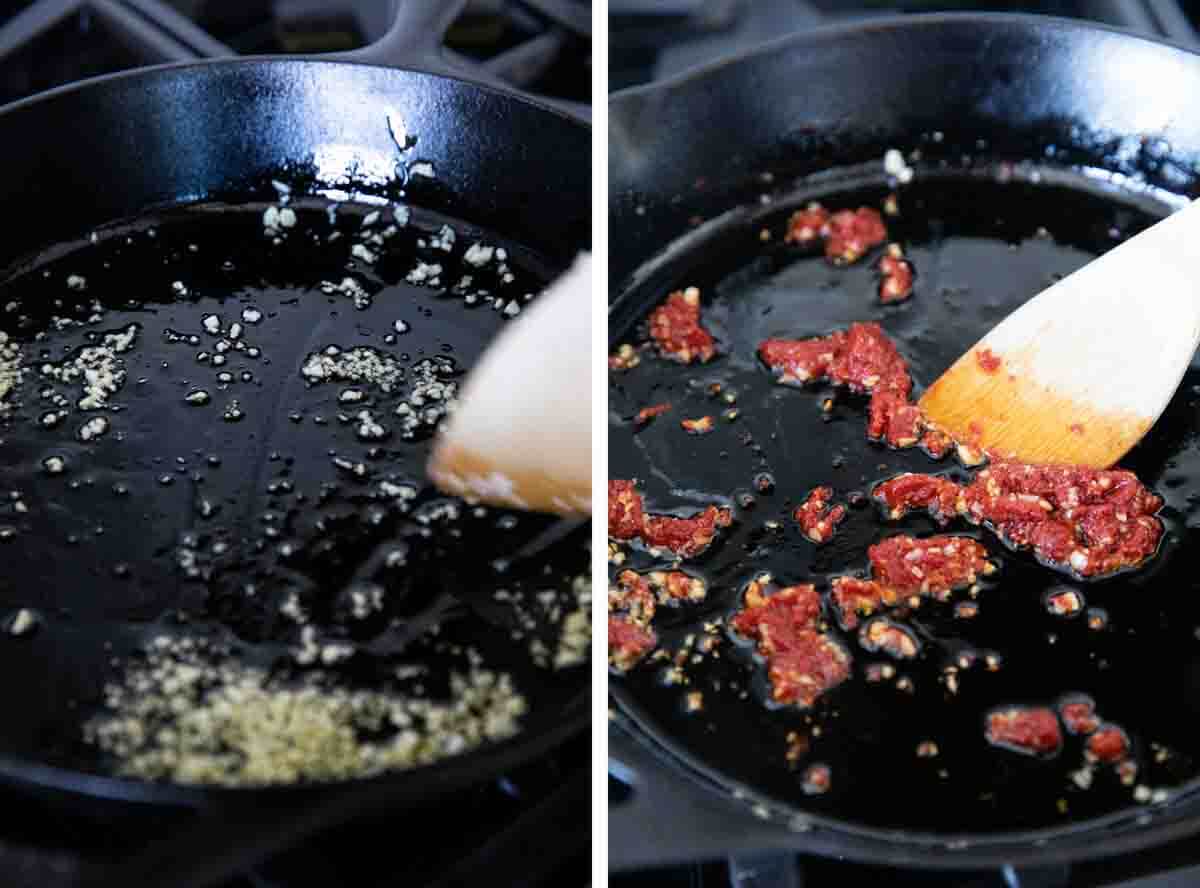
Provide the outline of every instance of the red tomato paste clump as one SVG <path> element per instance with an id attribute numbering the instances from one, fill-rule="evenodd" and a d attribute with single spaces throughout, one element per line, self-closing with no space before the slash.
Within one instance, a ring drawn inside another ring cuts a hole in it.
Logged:
<path id="1" fill-rule="evenodd" d="M 825 256 L 835 264 L 850 264 L 863 257 L 866 253 L 886 240 L 887 231 L 880 213 L 873 208 L 861 207 L 856 210 L 844 210 L 834 213 L 829 219 L 826 227 L 827 235 L 825 246 Z"/>
<path id="2" fill-rule="evenodd" d="M 667 549 L 680 557 L 692 557 L 702 552 L 712 543 L 718 529 L 730 526 L 732 522 L 731 509 L 709 506 L 699 514 L 689 517 L 681 517 L 645 514 L 641 494 L 637 492 L 634 482 L 627 480 L 609 480 L 609 537 L 618 540 L 641 539 L 647 546 Z"/>
<path id="3" fill-rule="evenodd" d="M 626 671 L 635 665 L 657 645 L 657 638 L 654 632 L 647 627 L 620 616 L 610 616 L 608 620 L 608 642 L 610 663 L 619 670 Z"/>
<path id="4" fill-rule="evenodd" d="M 700 324 L 701 307 L 699 291 L 692 286 L 684 290 L 671 293 L 664 302 L 652 312 L 649 318 L 649 332 L 663 356 L 685 364 L 695 361 L 706 362 L 716 354 L 714 338 Z"/>
<path id="5" fill-rule="evenodd" d="M 839 621 L 845 630 L 853 630 L 858 626 L 859 616 L 869 616 L 879 611 L 885 606 L 892 606 L 899 600 L 896 591 L 875 581 L 858 579 L 853 577 L 837 577 L 832 580 L 832 599 L 838 611 Z"/>
<path id="6" fill-rule="evenodd" d="M 1163 503 L 1128 471 L 1091 469 L 1077 466 L 1041 466 L 1012 462 L 998 462 L 978 472 L 971 484 L 962 486 L 936 476 L 904 475 L 878 485 L 873 493 L 895 519 L 911 509 L 925 509 L 943 524 L 957 513 L 971 522 L 989 527 L 1011 546 L 1030 549 L 1045 563 L 1063 568 L 1083 577 L 1100 576 L 1139 565 L 1155 553 L 1164 529 L 1155 514 Z"/>
<path id="7" fill-rule="evenodd" d="M 889 538 L 868 548 L 868 554 L 876 581 L 893 590 L 900 596 L 916 594 L 941 596 L 953 590 L 973 584 L 980 574 L 989 574 L 995 569 L 987 560 L 987 551 L 981 544 L 970 538 L 944 535 L 920 539 L 903 535 Z"/>
<path id="8" fill-rule="evenodd" d="M 710 505 L 698 515 L 688 518 L 654 515 L 647 517 L 642 539 L 649 546 L 668 549 L 681 557 L 693 557 L 706 549 L 715 537 L 717 529 L 727 527 L 733 522 L 730 509 Z"/>
<path id="9" fill-rule="evenodd" d="M 1115 725 L 1103 725 L 1088 738 L 1086 750 L 1089 756 L 1101 762 L 1110 764 L 1115 763 L 1125 758 L 1129 752 L 1129 742 L 1123 730 Z"/>
<path id="10" fill-rule="evenodd" d="M 609 480 L 608 485 L 608 536 L 614 539 L 621 540 L 631 539 L 641 535 L 644 524 L 643 502 L 641 495 L 636 491 L 634 482 L 629 480 Z"/>
<path id="11" fill-rule="evenodd" d="M 826 236 L 831 213 L 818 203 L 810 203 L 806 208 L 793 213 L 789 220 L 787 232 L 785 236 L 785 242 L 790 243 L 808 244 Z"/>
<path id="12" fill-rule="evenodd" d="M 793 517 L 800 524 L 802 531 L 808 539 L 818 544 L 827 542 L 833 537 L 836 526 L 846 517 L 846 509 L 843 505 L 829 506 L 833 493 L 831 488 L 823 486 L 814 489 L 802 504 L 794 510 Z"/>
<path id="13" fill-rule="evenodd" d="M 832 637 L 817 629 L 821 601 L 813 585 L 805 584 L 783 588 L 768 596 L 761 581 L 753 581 L 747 586 L 743 608 L 730 620 L 734 631 L 757 642 L 757 651 L 766 658 L 773 699 L 780 703 L 791 703 L 810 708 L 824 693 L 842 682 L 849 676 L 851 660 L 849 653 Z"/>
<path id="14" fill-rule="evenodd" d="M 792 214 L 789 220 L 784 242 L 807 245 L 823 239 L 825 258 L 836 264 L 850 264 L 857 261 L 887 239 L 887 230 L 880 213 L 873 208 L 861 207 L 856 210 L 843 210 L 833 213 L 818 203 L 810 203 L 807 207 Z"/>
<path id="15" fill-rule="evenodd" d="M 879 264 L 880 275 L 879 298 L 882 305 L 905 301 L 911 296 L 913 289 L 914 272 L 911 264 L 904 258 L 902 250 L 898 244 L 890 244 Z"/>
<path id="16" fill-rule="evenodd" d="M 1046 707 L 1012 707 L 990 713 L 987 720 L 986 738 L 991 744 L 1027 754 L 1048 755 L 1057 751 L 1061 746 L 1062 738 L 1059 722 L 1053 710 Z"/>
<path id="17" fill-rule="evenodd" d="M 767 339 L 759 345 L 759 354 L 764 363 L 773 370 L 781 384 L 798 384 L 825 379 L 859 393 L 871 393 L 867 434 L 869 438 L 883 440 L 895 447 L 909 447 L 919 442 L 925 425 L 919 406 L 910 401 L 912 386 L 907 364 L 877 323 L 855 323 L 845 332 L 836 332 L 827 337 L 804 340 Z"/>

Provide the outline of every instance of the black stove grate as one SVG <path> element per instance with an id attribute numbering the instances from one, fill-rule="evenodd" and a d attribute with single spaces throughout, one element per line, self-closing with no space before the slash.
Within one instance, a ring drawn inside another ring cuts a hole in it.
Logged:
<path id="1" fill-rule="evenodd" d="M 338 52 L 363 47 L 381 38 L 392 22 L 395 8 L 390 0 L 124 0 L 25 0 L 0 12 L 0 104 L 87 77 L 146 65 L 246 54 L 296 54 Z M 477 66 L 513 85 L 547 97 L 587 104 L 590 94 L 590 3 L 585 0 L 471 0 L 447 33 L 443 50 L 462 68 Z"/>
<path id="2" fill-rule="evenodd" d="M 944 11 L 984 11 L 1025 12 L 1088 20 L 1166 38 L 1179 43 L 1200 45 L 1200 4 L 1192 0 L 1029 0 L 1017 3 L 998 3 L 985 0 L 723 0 L 610 0 L 610 90 L 615 90 L 668 77 L 701 64 L 742 52 L 766 41 L 818 25 L 857 20 L 871 16 Z"/>

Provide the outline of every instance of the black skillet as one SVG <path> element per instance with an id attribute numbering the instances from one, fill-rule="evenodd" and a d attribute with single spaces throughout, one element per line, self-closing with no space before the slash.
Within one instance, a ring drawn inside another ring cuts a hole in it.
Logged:
<path id="1" fill-rule="evenodd" d="M 125 816 L 148 823 L 187 807 L 213 812 L 206 824 L 121 879 L 202 885 L 312 830 L 363 811 L 417 803 L 541 755 L 588 724 L 587 669 L 552 674 L 522 666 L 533 708 L 520 736 L 432 766 L 351 784 L 240 792 L 113 778 L 94 750 L 75 743 L 83 713 L 95 708 L 110 656 L 125 656 L 155 633 L 196 630 L 207 619 L 223 642 L 282 653 L 286 644 L 267 611 L 238 598 L 233 581 L 196 586 L 170 569 L 183 532 L 209 534 L 193 515 L 202 482 L 230 498 L 212 521 L 229 522 L 233 538 L 282 503 L 241 496 L 275 478 L 340 483 L 346 499 L 362 505 L 363 490 L 331 476 L 330 450 L 367 451 L 325 406 L 332 427 L 321 445 L 310 422 L 321 407 L 307 404 L 304 425 L 293 426 L 280 403 L 302 349 L 369 335 L 376 348 L 393 316 L 409 320 L 413 330 L 393 347 L 409 360 L 448 354 L 459 376 L 501 325 L 501 312 L 475 309 L 404 283 L 404 268 L 422 249 L 408 236 L 393 267 L 356 268 L 376 292 L 374 308 L 362 315 L 309 289 L 346 259 L 295 237 L 267 261 L 260 213 L 279 198 L 271 179 L 290 185 L 303 227 L 328 231 L 321 194 L 408 203 L 416 226 L 428 234 L 450 221 L 461 238 L 447 267 L 457 270 L 463 250 L 477 238 L 508 247 L 518 284 L 534 292 L 589 242 L 590 136 L 578 112 L 539 104 L 523 95 L 458 74 L 436 47 L 463 3 L 405 2 L 385 40 L 344 60 L 301 58 L 241 59 L 162 67 L 100 78 L 16 103 L 0 113 L 5 174 L 0 191 L 12 214 L 2 251 L 7 293 L 23 307 L 9 314 L 5 330 L 27 340 L 46 320 L 45 298 L 72 298 L 61 282 L 71 265 L 109 310 L 101 330 L 140 319 L 147 351 L 130 362 L 126 410 L 111 417 L 124 431 L 89 451 L 68 440 L 77 416 L 61 429 L 77 487 L 50 488 L 31 477 L 31 460 L 51 444 L 26 426 L 10 425 L 5 478 L 26 491 L 34 520 L 11 549 L 0 593 L 5 609 L 32 605 L 45 619 L 36 637 L 0 646 L 16 716 L 0 728 L 0 778 L 11 787 L 110 823 Z M 398 598 L 401 618 L 418 616 L 446 587 L 485 588 L 492 583 L 543 582 L 541 577 L 498 577 L 489 565 L 543 531 L 549 519 L 465 513 L 444 527 L 385 517 L 372 527 L 340 526 L 324 541 L 309 527 L 310 559 L 298 568 L 329 593 L 351 580 L 357 563 L 394 536 L 408 541 L 413 567 Z M 219 411 L 241 382 L 225 388 L 187 345 L 164 345 L 164 326 L 193 332 L 204 308 L 224 302 L 225 324 L 254 299 L 274 301 L 262 328 L 263 356 L 242 396 L 260 405 L 237 424 L 195 419 L 179 410 L 184 386 L 209 387 Z M 411 478 L 420 488 L 426 439 L 384 443 L 370 474 Z M 514 664 L 521 648 L 508 642 L 501 615 L 468 601 L 478 633 L 505 641 Z M 171 279 L 192 275 L 198 283 L 185 298 L 174 299 Z M 115 473 L 128 475 L 130 494 L 121 504 L 111 495 Z M 560 571 L 575 563 L 564 544 L 545 557 Z M 202 849 L 205 865 L 177 872 L 185 854 Z M 382 633 L 373 644 L 403 649 L 405 640 Z M 351 237 L 360 220 L 346 210 L 339 224 Z M 437 494 L 423 487 L 418 502 L 435 511 Z M 363 63 L 379 59 L 413 66 L 412 71 Z M 157 393 L 139 403 L 134 384 Z M 194 622 L 181 628 L 174 615 L 182 609 Z M 292 304 L 288 298 L 305 290 L 317 296 Z"/>
<path id="2" fill-rule="evenodd" d="M 738 606 L 741 584 L 763 569 L 788 582 L 817 581 L 865 567 L 865 547 L 887 532 L 932 533 L 928 519 L 886 525 L 872 507 L 854 511 L 836 541 L 820 549 L 802 539 L 788 514 L 813 485 L 830 483 L 842 497 L 901 471 L 960 471 L 916 452 L 892 452 L 864 442 L 864 403 L 841 395 L 828 416 L 819 407 L 830 390 L 779 388 L 755 362 L 754 346 L 762 337 L 819 335 L 857 320 L 878 320 L 909 360 L 917 386 L 930 383 L 965 348 L 1021 301 L 1197 192 L 1200 120 L 1187 106 L 1200 84 L 1200 58 L 1177 48 L 1087 25 L 1038 17 L 943 14 L 819 30 L 665 83 L 616 94 L 610 102 L 610 220 L 613 282 L 609 345 L 640 340 L 647 311 L 674 288 L 699 285 L 722 356 L 704 367 L 681 368 L 648 356 L 637 369 L 610 375 L 610 478 L 639 478 L 651 511 L 690 511 L 713 500 L 734 506 L 735 524 L 708 553 L 683 565 L 711 583 L 705 604 L 665 612 L 655 627 L 670 650 Z M 1194 366 L 1167 414 L 1124 463 L 1165 497 L 1166 538 L 1155 561 L 1137 574 L 1079 585 L 985 539 L 1002 572 L 980 593 L 980 616 L 968 623 L 939 605 L 912 616 L 924 644 L 912 694 L 863 682 L 861 669 L 873 659 L 848 638 L 859 671 L 815 711 L 823 732 L 795 770 L 785 762 L 786 734 L 810 727 L 802 713 L 763 706 L 761 668 L 730 638 L 724 656 L 687 669 L 691 684 L 672 687 L 653 663 L 612 679 L 610 854 L 614 868 L 784 848 L 874 862 L 920 867 L 1047 866 L 1158 844 L 1200 829 L 1194 696 L 1200 665 L 1193 514 L 1197 498 L 1195 405 L 1200 369 Z M 1109 773 L 1085 792 L 1068 781 L 1083 760 L 1076 740 L 1050 763 L 989 749 L 982 737 L 983 712 L 999 703 L 1051 702 L 1068 690 L 1092 694 L 1102 714 L 1131 731 L 1146 788 L 1165 788 L 1166 800 L 1143 806 Z M 879 307 L 872 261 L 842 271 L 780 242 L 788 212 L 815 198 L 835 208 L 880 204 L 888 189 L 881 160 L 889 147 L 920 152 L 915 182 L 899 190 L 901 215 L 889 225 L 917 267 L 916 294 L 906 305 Z M 1105 629 L 1048 615 L 1041 595 L 1062 583 L 1079 587 Z M 938 680 L 941 668 L 967 648 L 980 655 L 952 696 Z M 812 761 L 831 765 L 834 787 L 824 796 L 805 795 L 800 775 Z M 639 407 L 667 400 L 674 409 L 635 434 L 630 419 Z M 678 419 L 716 415 L 718 430 L 704 438 L 685 435 Z M 708 394 L 713 381 L 737 394 L 737 420 L 721 419 L 729 405 Z M 918 760 L 914 747 L 927 738 L 939 743 L 939 757 Z M 751 483 L 758 471 L 774 475 L 775 491 L 761 495 Z M 685 693 L 703 691 L 704 710 L 687 714 Z M 988 651 L 1001 655 L 997 673 L 981 666 Z M 638 553 L 626 567 L 651 563 Z"/>

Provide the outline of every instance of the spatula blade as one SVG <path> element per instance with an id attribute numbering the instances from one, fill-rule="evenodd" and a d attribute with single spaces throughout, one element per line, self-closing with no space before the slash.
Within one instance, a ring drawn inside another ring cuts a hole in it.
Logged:
<path id="1" fill-rule="evenodd" d="M 919 402 L 927 418 L 957 440 L 1019 461 L 1108 467 L 1117 461 L 1143 437 L 1169 403 L 1200 342 L 1200 285 L 1195 258 L 1200 246 L 1200 204 L 1192 204 L 1110 251 L 1031 299 L 989 332 L 929 388 Z"/>

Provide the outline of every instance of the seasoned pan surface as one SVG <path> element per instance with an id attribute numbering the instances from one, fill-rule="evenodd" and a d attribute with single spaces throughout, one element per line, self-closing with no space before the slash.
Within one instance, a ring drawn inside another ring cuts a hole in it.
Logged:
<path id="1" fill-rule="evenodd" d="M 553 652 L 550 611 L 531 596 L 544 587 L 564 607 L 587 557 L 576 539 L 519 576 L 502 576 L 491 565 L 542 529 L 549 520 L 477 508 L 440 496 L 423 480 L 430 439 L 456 384 L 494 334 L 524 307 L 554 270 L 538 255 L 466 225 L 401 207 L 402 228 L 395 224 L 395 207 L 297 201 L 288 204 L 295 226 L 265 230 L 263 206 L 196 205 L 109 229 L 49 262 L 36 262 L 4 285 L 7 333 L 21 348 L 23 376 L 5 413 L 5 575 L 0 586 L 5 610 L 31 609 L 36 629 L 8 639 L 0 652 L 18 718 L 5 720 L 5 752 L 57 765 L 105 770 L 112 764 L 83 739 L 79 720 L 94 713 L 103 684 L 119 679 L 128 655 L 154 637 L 199 637 L 233 647 L 239 658 L 275 670 L 320 668 L 339 652 L 332 672 L 353 688 L 422 688 L 437 698 L 451 670 L 470 671 L 466 649 L 529 693 L 530 718 L 551 720 L 578 690 L 578 677 L 535 667 L 527 639 L 513 641 L 519 607 L 492 598 L 498 588 L 531 595 L 526 607 Z M 122 377 L 109 393 L 88 378 L 60 378 L 84 352 L 133 330 L 132 343 L 98 371 Z M 426 259 L 452 284 L 473 272 L 472 294 L 488 287 L 515 294 L 497 309 L 470 296 L 406 281 Z M 313 376 L 313 355 L 342 367 L 346 354 L 369 356 L 384 368 L 354 379 Z M 507 252 L 510 271 L 469 265 L 461 257 L 476 242 Z M 374 213 L 367 231 L 395 229 L 369 264 L 350 253 Z M 302 654 L 305 624 L 317 639 L 316 663 Z M 448 222 L 463 243 L 431 248 Z M 422 618 L 443 626 L 435 637 L 408 628 Z M 79 397 L 99 390 L 102 406 L 82 410 Z M 441 620 L 430 611 L 448 593 Z"/>
<path id="2" fill-rule="evenodd" d="M 1158 555 L 1143 570 L 1097 582 L 1077 582 L 961 523 L 944 531 L 978 538 L 1001 570 L 982 584 L 972 620 L 954 614 L 963 593 L 946 603 L 926 602 L 908 618 L 922 645 L 914 664 L 895 663 L 891 679 L 868 684 L 864 670 L 887 659 L 862 650 L 852 634 L 840 634 L 855 660 L 852 678 L 807 712 L 767 704 L 762 664 L 722 626 L 717 653 L 673 671 L 663 662 L 644 663 L 610 683 L 624 712 L 696 767 L 802 815 L 818 814 L 858 826 L 918 833 L 977 835 L 1066 825 L 1169 798 L 1196 775 L 1194 685 L 1198 673 L 1192 515 L 1198 498 L 1195 411 L 1200 368 L 1194 368 L 1153 433 L 1123 463 L 1163 497 L 1166 533 Z M 712 501 L 734 508 L 734 524 L 708 552 L 682 566 L 709 583 L 706 601 L 661 609 L 655 623 L 662 647 L 674 652 L 739 607 L 745 582 L 767 570 L 782 584 L 815 582 L 826 596 L 829 577 L 865 571 L 867 545 L 897 532 L 928 536 L 937 526 L 922 516 L 886 523 L 872 504 L 852 510 L 832 542 L 819 547 L 803 538 L 789 513 L 817 485 L 831 485 L 839 502 L 905 470 L 966 477 L 952 460 L 936 464 L 918 450 L 892 451 L 865 441 L 865 401 L 819 385 L 801 389 L 778 386 L 754 356 L 762 338 L 820 336 L 855 321 L 878 320 L 908 361 L 918 390 L 1020 302 L 1165 213 L 1168 204 L 1061 173 L 1013 175 L 1013 166 L 977 164 L 975 174 L 931 174 L 900 191 L 900 217 L 888 220 L 890 239 L 901 242 L 917 270 L 916 293 L 909 303 L 880 307 L 873 260 L 839 270 L 818 256 L 781 244 L 789 211 L 816 199 L 835 209 L 880 205 L 888 191 L 871 175 L 804 188 L 766 206 L 736 210 L 657 262 L 614 307 L 610 345 L 642 340 L 641 318 L 671 290 L 697 285 L 704 296 L 703 318 L 722 352 L 712 363 L 682 367 L 645 354 L 640 367 L 610 375 L 610 478 L 638 478 L 650 512 L 692 513 Z M 1053 704 L 1068 693 L 1092 696 L 1103 718 L 1121 725 L 1133 739 L 1139 775 L 1128 786 L 1103 767 L 1083 778 L 1082 740 L 1068 736 L 1060 754 L 1045 761 L 990 747 L 984 739 L 985 714 L 999 704 Z M 1085 611 L 1071 619 L 1049 614 L 1043 597 L 1059 587 L 1073 587 L 1086 601 Z M 829 766 L 833 781 L 823 795 L 805 791 L 806 769 L 815 762 Z M 641 407 L 666 401 L 673 409 L 638 431 L 630 420 Z M 688 436 L 678 421 L 704 415 L 717 417 L 714 433 Z M 793 764 L 785 758 L 793 731 L 808 747 Z M 634 550 L 621 568 L 662 565 Z M 970 661 L 949 689 L 946 671 L 966 653 Z M 765 494 L 753 482 L 769 472 L 775 487 Z M 703 707 L 689 712 L 689 693 L 701 692 Z M 938 754 L 918 757 L 918 746 L 931 741 Z"/>

